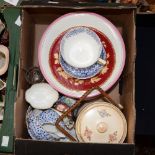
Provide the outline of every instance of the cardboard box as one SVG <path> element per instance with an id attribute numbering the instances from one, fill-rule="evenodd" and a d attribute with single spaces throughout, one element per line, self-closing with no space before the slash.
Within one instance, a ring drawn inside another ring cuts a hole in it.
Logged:
<path id="1" fill-rule="evenodd" d="M 35 5 L 31 6 L 23 6 L 22 13 L 21 45 L 20 62 L 19 76 L 18 87 L 18 93 L 16 102 L 15 115 L 15 155 L 32 155 L 36 154 L 40 155 L 43 154 L 49 155 L 51 154 L 56 155 L 60 155 L 64 154 L 69 155 L 81 154 L 79 155 L 87 154 L 91 155 L 98 154 L 102 154 L 111 155 L 115 154 L 122 155 L 134 155 L 134 142 L 135 120 L 135 112 L 134 91 L 135 75 L 134 71 L 135 67 L 135 57 L 136 53 L 135 46 L 135 14 L 134 7 L 117 7 L 102 5 L 101 4 L 91 5 L 84 6 L 83 4 L 79 4 L 75 6 L 70 4 L 62 3 L 55 4 L 42 6 Z M 109 92 L 112 98 L 116 101 L 121 103 L 124 107 L 123 113 L 124 113 L 127 120 L 128 126 L 128 131 L 126 141 L 122 144 L 116 144 L 74 143 L 51 142 L 43 141 L 36 141 L 31 139 L 28 135 L 25 120 L 26 111 L 29 105 L 25 101 L 24 94 L 25 96 L 25 90 L 30 86 L 26 83 L 24 75 L 26 70 L 34 66 L 38 66 L 37 54 L 37 50 L 39 42 L 43 33 L 49 24 L 57 18 L 64 14 L 76 11 L 88 11 L 96 13 L 102 15 L 111 21 L 121 32 L 125 42 L 126 48 L 126 63 L 125 68 L 122 75 L 120 79 L 114 87 Z"/>

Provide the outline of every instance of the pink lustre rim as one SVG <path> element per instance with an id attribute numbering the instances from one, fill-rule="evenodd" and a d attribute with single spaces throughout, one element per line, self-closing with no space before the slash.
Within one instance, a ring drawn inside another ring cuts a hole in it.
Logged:
<path id="1" fill-rule="evenodd" d="M 117 81 L 122 73 L 123 70 L 125 65 L 126 54 L 125 45 L 122 37 L 119 31 L 118 30 L 109 20 L 102 16 L 98 14 L 91 12 L 70 12 L 72 13 L 68 13 L 63 15 L 52 22 L 44 32 L 41 39 L 39 43 L 38 52 L 38 59 L 40 68 L 42 73 L 49 84 L 55 89 L 59 92 L 67 96 L 75 98 L 80 98 L 80 96 L 76 96 L 74 93 L 74 95 L 72 94 L 68 94 L 63 91 L 58 87 L 54 85 L 54 81 L 53 83 L 48 76 L 46 74 L 45 70 L 43 68 L 41 61 L 41 49 L 42 43 L 44 39 L 46 34 L 53 25 L 58 22 L 62 19 L 68 16 L 71 16 L 79 14 L 82 15 L 82 14 L 87 15 L 92 15 L 97 17 L 104 21 L 116 34 L 116 35 L 119 39 L 122 47 L 122 61 L 121 65 L 122 64 L 113 81 L 109 83 L 109 85 L 103 90 L 105 91 L 109 90 Z M 87 97 L 89 98 L 99 95 L 99 92 L 95 92 L 97 93 L 91 95 L 91 94 Z"/>

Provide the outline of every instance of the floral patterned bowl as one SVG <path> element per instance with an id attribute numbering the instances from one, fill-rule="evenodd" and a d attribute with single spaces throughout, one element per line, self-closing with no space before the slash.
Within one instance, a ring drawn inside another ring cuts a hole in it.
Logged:
<path id="1" fill-rule="evenodd" d="M 27 111 L 26 120 L 26 121 L 28 132 L 32 139 L 37 140 L 55 141 L 65 141 L 63 142 L 69 141 L 69 139 L 57 129 L 55 125 L 56 121 L 61 114 L 62 113 L 60 113 L 54 109 L 51 108 L 47 110 L 42 111 L 44 110 L 32 109 L 30 106 Z M 63 128 L 69 132 L 72 136 L 76 137 L 76 136 L 74 128 L 70 130 L 68 130 L 65 123 L 63 122 L 60 123 Z"/>
<path id="2" fill-rule="evenodd" d="M 126 136 L 127 130 L 127 125 L 126 120 L 123 114 L 118 108 L 111 104 L 106 102 L 93 102 L 95 103 L 91 103 L 84 105 L 84 106 L 79 112 L 76 122 L 76 131 L 77 137 L 80 142 L 107 143 L 123 143 L 124 140 Z"/>

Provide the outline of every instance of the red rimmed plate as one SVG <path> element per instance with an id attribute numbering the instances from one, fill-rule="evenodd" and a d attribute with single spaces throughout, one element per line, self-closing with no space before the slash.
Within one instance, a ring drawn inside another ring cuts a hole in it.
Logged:
<path id="1" fill-rule="evenodd" d="M 101 86 L 103 90 L 107 90 L 113 86 L 113 85 L 118 79 L 123 69 L 125 61 L 125 49 L 123 40 L 120 34 L 115 26 L 108 20 L 102 16 L 97 14 L 93 13 L 82 12 L 84 13 L 70 13 L 62 16 L 56 20 L 50 25 L 44 33 L 40 42 L 38 54 L 40 68 L 45 78 L 51 86 L 63 94 L 73 97 L 77 98 L 81 97 L 86 90 L 95 86 Z M 109 62 L 98 75 L 90 79 L 85 80 L 81 80 L 68 77 L 70 76 L 64 73 L 59 63 L 58 56 L 59 58 L 59 43 L 62 36 L 64 32 L 73 27 L 77 27 L 78 26 L 85 26 L 93 29 L 100 35 L 103 44 L 107 53 L 107 58 Z M 98 95 L 98 91 L 94 91 L 87 97 L 90 97 Z M 49 61 L 49 56 L 50 58 L 50 64 Z"/>
<path id="2" fill-rule="evenodd" d="M 59 61 L 60 49 L 60 43 L 62 38 L 65 33 L 65 32 L 60 35 L 55 41 L 50 50 L 49 62 L 52 74 L 53 74 L 54 78 L 58 80 L 62 85 L 68 89 L 73 90 L 81 91 L 85 91 L 92 88 L 93 87 L 98 86 L 102 86 L 107 80 L 111 75 L 115 65 L 115 54 L 114 50 L 110 41 L 104 34 L 93 28 L 88 27 L 90 28 L 89 29 L 93 30 L 99 37 L 101 41 L 106 52 L 106 64 L 103 68 L 100 73 L 93 77 L 88 79 L 78 79 L 71 76 L 64 71 Z"/>

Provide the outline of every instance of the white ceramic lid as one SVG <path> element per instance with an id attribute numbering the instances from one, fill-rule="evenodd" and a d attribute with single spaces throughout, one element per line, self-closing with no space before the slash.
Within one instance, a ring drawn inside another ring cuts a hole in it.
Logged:
<path id="1" fill-rule="evenodd" d="M 108 143 L 123 143 L 124 140 L 126 136 L 127 130 L 127 124 L 124 116 L 122 112 L 117 108 L 111 104 L 110 104 L 106 102 L 96 102 L 87 105 L 81 110 L 78 116 L 76 123 L 76 133 L 79 140 L 81 142 Z"/>

